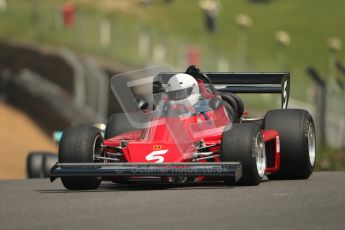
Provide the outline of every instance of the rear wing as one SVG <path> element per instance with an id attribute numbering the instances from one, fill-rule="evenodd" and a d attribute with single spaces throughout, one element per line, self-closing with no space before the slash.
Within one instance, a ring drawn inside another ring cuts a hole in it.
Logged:
<path id="1" fill-rule="evenodd" d="M 290 88 L 290 72 L 274 73 L 250 73 L 212 72 L 207 72 L 203 74 L 205 74 L 212 82 L 215 88 L 217 88 L 220 92 L 243 93 L 264 93 L 281 94 L 281 108 L 286 109 L 288 104 Z"/>

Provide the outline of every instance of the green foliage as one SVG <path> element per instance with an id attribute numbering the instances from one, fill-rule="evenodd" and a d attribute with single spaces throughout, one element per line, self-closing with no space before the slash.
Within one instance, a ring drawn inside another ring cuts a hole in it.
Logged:
<path id="1" fill-rule="evenodd" d="M 150 63 L 150 59 L 141 57 L 138 53 L 138 34 L 144 31 L 150 35 L 152 44 L 162 44 L 167 48 L 168 62 L 176 66 L 188 46 L 199 46 L 202 54 L 202 69 L 208 71 L 217 70 L 216 60 L 221 57 L 229 61 L 230 71 L 282 71 L 278 61 L 278 45 L 275 39 L 275 33 L 280 30 L 288 32 L 291 37 L 291 44 L 283 49 L 286 54 L 287 68 L 292 74 L 292 97 L 302 100 L 306 100 L 306 89 L 311 83 L 305 72 L 305 68 L 310 65 L 317 67 L 325 76 L 328 72 L 329 52 L 326 46 L 327 37 L 337 37 L 345 43 L 345 31 L 343 27 L 345 2 L 341 0 L 326 1 L 322 0 L 277 0 L 259 4 L 243 0 L 221 0 L 221 8 L 217 20 L 217 32 L 213 34 L 208 34 L 204 26 L 203 12 L 199 7 L 197 0 L 175 0 L 168 4 L 163 1 L 153 1 L 152 5 L 145 7 L 139 4 L 137 0 L 116 0 L 116 2 L 125 2 L 128 6 L 125 11 L 118 8 L 104 7 L 102 0 L 95 1 L 75 0 L 77 11 L 76 22 L 72 28 L 63 28 L 61 18 L 61 7 L 65 0 L 8 0 L 8 9 L 0 12 L 0 39 L 31 42 L 41 44 L 47 44 L 60 47 L 68 47 L 77 51 L 86 52 L 112 60 L 117 63 L 136 67 L 140 67 Z M 245 68 L 238 65 L 238 37 L 241 32 L 234 22 L 237 14 L 247 14 L 253 19 L 253 25 L 248 30 L 247 64 Z M 344 151 L 336 151 L 326 147 L 322 147 L 319 154 L 316 169 L 345 169 Z M 99 44 L 99 23 L 105 19 L 110 20 L 112 38 L 111 45 L 103 49 Z M 246 103 L 258 110 L 267 110 L 262 107 L 262 100 L 271 107 L 277 101 L 273 98 L 258 97 Z M 345 54 L 343 50 L 334 55 L 344 61 Z"/>
<path id="2" fill-rule="evenodd" d="M 316 170 L 345 170 L 345 148 L 337 150 L 333 149 L 328 146 L 323 146 L 319 148 L 317 157 L 316 162 Z"/>
<path id="3" fill-rule="evenodd" d="M 201 68 L 209 71 L 217 70 L 217 58 L 222 57 L 229 61 L 231 71 L 282 71 L 277 61 L 278 53 L 278 45 L 275 39 L 275 33 L 279 30 L 287 31 L 291 37 L 291 44 L 285 48 L 288 70 L 292 72 L 292 96 L 305 101 L 306 95 L 306 86 L 311 83 L 305 72 L 306 66 L 311 65 L 316 66 L 325 75 L 328 71 L 328 64 L 329 52 L 326 46 L 327 37 L 334 36 L 345 42 L 345 31 L 342 24 L 345 20 L 345 15 L 343 11 L 345 3 L 339 0 L 330 1 L 318 0 L 309 0 L 269 1 L 265 3 L 254 3 L 250 1 L 237 0 L 231 1 L 221 1 L 221 6 L 217 21 L 217 32 L 213 34 L 208 34 L 204 27 L 203 13 L 198 4 L 199 1 L 186 1 L 176 0 L 167 5 L 162 1 L 153 1 L 152 5 L 144 7 L 135 0 L 128 1 L 118 0 L 130 5 L 125 11 L 118 8 L 102 7 L 102 0 L 96 2 L 81 0 L 76 0 L 77 10 L 76 22 L 73 28 L 62 28 L 60 12 L 64 0 L 9 0 L 7 12 L 0 12 L 0 38 L 30 41 L 68 47 L 108 58 L 115 61 L 134 66 L 141 66 L 151 63 L 145 58 L 140 58 L 138 54 L 138 36 L 141 31 L 146 31 L 150 34 L 153 44 L 163 44 L 167 48 L 168 62 L 176 66 L 185 48 L 192 45 L 201 47 L 202 59 L 202 64 Z M 248 40 L 248 48 L 247 63 L 245 68 L 238 65 L 237 37 L 240 32 L 235 23 L 235 16 L 241 13 L 249 15 L 253 21 L 253 26 L 247 30 Z M 99 22 L 105 18 L 110 20 L 112 24 L 112 42 L 110 48 L 102 48 L 99 44 Z M 344 51 L 340 51 L 337 55 L 342 60 L 345 56 Z M 36 5 L 36 18 L 33 13 Z"/>

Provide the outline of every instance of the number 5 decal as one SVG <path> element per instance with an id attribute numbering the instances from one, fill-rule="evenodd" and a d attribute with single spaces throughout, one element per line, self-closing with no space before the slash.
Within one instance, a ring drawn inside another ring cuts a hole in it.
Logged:
<path id="1" fill-rule="evenodd" d="M 157 150 L 159 151 L 154 151 L 147 155 L 146 158 L 147 161 L 151 161 L 156 160 L 153 162 L 157 163 L 161 163 L 164 162 L 164 156 L 161 156 L 167 153 L 169 151 L 167 150 Z"/>

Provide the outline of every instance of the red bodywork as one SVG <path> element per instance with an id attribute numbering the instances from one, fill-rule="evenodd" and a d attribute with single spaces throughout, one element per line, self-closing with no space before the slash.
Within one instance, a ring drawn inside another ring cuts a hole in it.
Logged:
<path id="1" fill-rule="evenodd" d="M 152 119 L 148 128 L 127 133 L 104 140 L 105 154 L 114 152 L 113 147 L 121 147 L 123 154 L 122 161 L 133 163 L 141 162 L 154 163 L 190 162 L 195 161 L 192 155 L 198 151 L 196 143 L 203 142 L 204 149 L 216 156 L 210 161 L 220 162 L 222 134 L 225 128 L 232 124 L 225 110 L 224 106 L 220 106 L 218 109 L 209 111 L 204 114 L 193 115 L 188 117 L 158 117 Z M 268 174 L 273 173 L 278 171 L 280 166 L 280 154 L 279 135 L 277 131 L 273 130 L 262 130 L 266 151 L 267 167 L 265 172 Z M 201 91 L 205 98 L 211 98 L 216 96 L 207 91 L 201 81 L 198 81 Z M 207 162 L 208 158 L 204 160 L 198 160 L 198 162 Z M 201 181 L 206 178 L 200 177 Z"/>

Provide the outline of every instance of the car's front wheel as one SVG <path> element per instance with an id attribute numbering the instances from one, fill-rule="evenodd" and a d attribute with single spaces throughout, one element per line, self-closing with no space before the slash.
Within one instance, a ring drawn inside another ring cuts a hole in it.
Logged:
<path id="1" fill-rule="evenodd" d="M 65 131 L 63 133 L 59 147 L 59 153 L 58 157 L 60 163 L 69 163 L 94 162 L 94 155 L 99 154 L 101 150 L 101 146 L 103 139 L 98 129 L 93 127 L 83 126 L 68 129 Z M 97 189 L 101 182 L 99 178 L 95 177 L 61 177 L 62 182 L 65 188 L 73 190 Z"/>
<path id="2" fill-rule="evenodd" d="M 237 184 L 244 185 L 258 185 L 261 181 L 265 173 L 266 165 L 266 160 L 265 145 L 263 139 L 262 133 L 260 128 L 257 124 L 251 123 L 246 123 L 242 124 L 233 124 L 232 128 L 224 132 L 222 138 L 222 149 L 221 160 L 225 162 L 240 162 L 242 165 L 242 176 Z M 234 183 L 230 180 L 224 181 L 229 184 Z"/>

